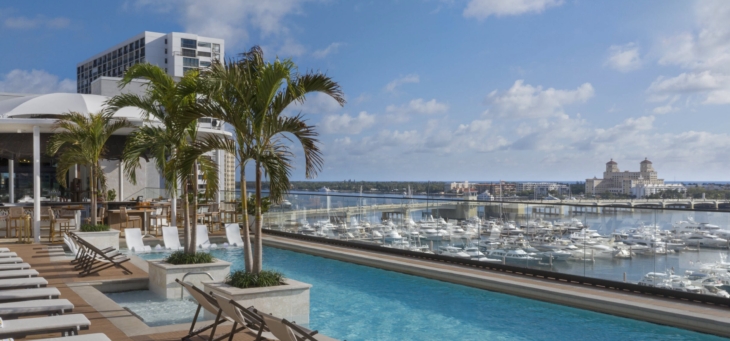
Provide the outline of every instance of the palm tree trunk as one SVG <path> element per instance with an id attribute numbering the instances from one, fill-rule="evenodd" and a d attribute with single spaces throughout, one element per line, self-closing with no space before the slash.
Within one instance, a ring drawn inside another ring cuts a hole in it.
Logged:
<path id="1" fill-rule="evenodd" d="M 182 200 L 184 203 L 183 207 L 184 233 L 184 245 L 185 253 L 190 254 L 195 253 L 191 251 L 190 225 L 189 212 L 188 193 L 187 178 L 182 182 L 183 192 Z"/>
<path id="2" fill-rule="evenodd" d="M 90 172 L 90 195 L 91 201 L 90 206 L 90 219 L 91 217 L 90 225 L 96 225 L 97 220 L 96 197 L 96 181 L 94 169 L 95 165 L 91 164 L 89 168 Z"/>
<path id="3" fill-rule="evenodd" d="M 192 183 L 193 187 L 192 191 L 193 195 L 193 207 L 192 214 L 193 220 L 191 223 L 191 244 L 192 254 L 197 253 L 197 227 L 198 229 L 197 219 L 198 197 L 197 199 L 198 187 L 198 165 L 197 160 L 194 165 L 193 172 L 193 178 Z"/>
<path id="4" fill-rule="evenodd" d="M 262 269 L 262 225 L 261 202 L 261 194 L 262 172 L 260 163 L 257 159 L 256 164 L 256 182 L 255 189 L 256 197 L 255 220 L 255 231 L 254 248 L 253 273 L 259 274 Z"/>
<path id="5" fill-rule="evenodd" d="M 241 179 L 240 177 L 241 185 L 242 215 L 243 217 L 243 244 L 244 256 L 245 272 L 251 272 L 252 270 L 253 263 L 251 247 L 247 205 L 247 195 L 245 173 L 245 165 L 241 163 Z"/>

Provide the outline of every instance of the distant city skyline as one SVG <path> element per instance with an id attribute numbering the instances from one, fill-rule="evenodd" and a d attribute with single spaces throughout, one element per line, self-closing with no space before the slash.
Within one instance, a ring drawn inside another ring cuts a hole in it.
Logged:
<path id="1" fill-rule="evenodd" d="M 508 181 L 579 181 L 601 175 L 603 163 L 612 158 L 622 164 L 634 164 L 648 156 L 668 182 L 725 181 L 730 157 L 730 137 L 725 128 L 730 100 L 730 27 L 730 2 L 714 0 L 701 1 L 585 2 L 546 0 L 503 2 L 482 0 L 397 2 L 275 0 L 264 2 L 224 0 L 205 2 L 191 0 L 129 1 L 111 4 L 83 0 L 72 3 L 44 2 L 43 7 L 31 2 L 4 3 L 0 8 L 0 42 L 12 48 L 0 50 L 0 92 L 31 93 L 76 92 L 76 63 L 144 31 L 183 32 L 225 39 L 227 57 L 260 44 L 269 58 L 290 56 L 303 69 L 322 69 L 342 85 L 349 103 L 342 109 L 323 96 L 310 96 L 305 104 L 288 112 L 302 112 L 320 131 L 326 165 L 317 180 L 357 179 L 419 181 L 451 179 L 500 179 Z M 301 165 L 293 174 L 293 180 L 305 179 Z"/>

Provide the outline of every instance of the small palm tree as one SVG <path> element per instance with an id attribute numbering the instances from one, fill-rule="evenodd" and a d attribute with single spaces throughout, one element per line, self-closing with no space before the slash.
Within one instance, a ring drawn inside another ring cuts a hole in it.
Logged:
<path id="1" fill-rule="evenodd" d="M 212 117 L 223 121 L 234 127 L 235 143 L 217 138 L 207 138 L 204 142 L 209 149 L 226 149 L 237 155 L 241 172 L 242 212 L 247 212 L 245 165 L 250 161 L 254 161 L 256 166 L 255 242 L 253 258 L 249 256 L 248 216 L 244 213 L 244 245 L 247 271 L 258 273 L 262 270 L 262 209 L 261 181 L 264 175 L 269 178 L 271 201 L 280 202 L 289 189 L 289 177 L 293 168 L 292 164 L 293 154 L 287 142 L 299 142 L 304 151 L 306 177 L 315 177 L 323 162 L 316 137 L 318 135 L 313 126 L 308 125 L 302 116 L 287 117 L 280 114 L 291 104 L 304 102 L 307 93 L 319 92 L 329 95 L 341 104 L 345 104 L 344 96 L 339 85 L 324 74 L 311 72 L 300 76 L 295 64 L 289 60 L 266 62 L 260 47 L 255 47 L 241 55 L 241 59 L 214 64 L 210 71 L 203 73 L 202 88 L 207 98 L 198 102 L 193 106 L 192 117 Z"/>
<path id="2" fill-rule="evenodd" d="M 52 135 L 47 146 L 47 153 L 54 157 L 58 152 L 57 179 L 62 186 L 66 187 L 66 176 L 70 168 L 77 164 L 85 165 L 90 169 L 91 222 L 97 222 L 96 202 L 97 194 L 97 183 L 103 176 L 99 162 L 106 150 L 106 143 L 110 136 L 120 129 L 134 127 L 126 119 L 114 118 L 112 112 L 103 112 L 95 114 L 84 115 L 74 112 L 61 116 L 54 124 L 52 128 L 57 133 Z"/>
<path id="3" fill-rule="evenodd" d="M 195 122 L 180 123 L 181 116 L 195 101 L 197 85 L 197 73 L 187 73 L 178 83 L 158 66 L 145 63 L 132 66 L 120 82 L 120 87 L 126 86 L 134 79 L 148 80 L 146 93 L 142 95 L 130 93 L 118 95 L 110 99 L 106 104 L 114 112 L 126 107 L 133 107 L 141 109 L 147 124 L 128 136 L 123 157 L 126 175 L 131 183 L 136 183 L 136 170 L 141 167 L 140 160 L 151 156 L 157 169 L 164 177 L 167 191 L 177 197 L 179 189 L 178 183 L 182 184 L 182 195 L 184 206 L 184 252 L 194 254 L 197 248 L 196 235 L 196 223 L 190 221 L 189 211 L 188 189 L 192 188 L 195 193 L 197 188 L 195 167 L 184 168 L 181 160 L 191 155 L 190 144 L 197 139 L 197 126 Z M 206 177 L 217 177 L 217 171 L 212 175 L 209 167 L 202 167 Z M 202 164 L 209 165 L 207 161 L 201 160 Z M 197 209 L 197 200 L 193 204 Z M 192 181 L 195 185 L 189 186 Z"/>

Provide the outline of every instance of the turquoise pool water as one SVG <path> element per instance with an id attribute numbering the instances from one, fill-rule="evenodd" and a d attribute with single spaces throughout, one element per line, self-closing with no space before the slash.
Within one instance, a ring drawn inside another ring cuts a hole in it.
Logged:
<path id="1" fill-rule="evenodd" d="M 335 338 L 351 341 L 366 340 L 585 340 L 726 340 L 718 337 L 548 303 L 372 268 L 274 248 L 264 247 L 264 268 L 279 270 L 291 278 L 312 284 L 310 303 L 310 327 Z M 243 268 L 242 251 L 238 249 L 212 250 L 215 257 L 233 262 L 233 269 Z M 175 323 L 190 322 L 194 313 L 194 307 L 183 314 L 187 319 L 178 319 Z M 149 309 L 141 313 L 130 307 L 139 316 L 159 314 L 159 310 Z M 162 254 L 147 254 L 140 257 L 147 259 L 163 258 Z"/>

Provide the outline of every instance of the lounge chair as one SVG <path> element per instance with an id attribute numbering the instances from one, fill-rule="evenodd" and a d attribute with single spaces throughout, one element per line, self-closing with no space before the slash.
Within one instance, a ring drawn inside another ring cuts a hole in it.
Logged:
<path id="1" fill-rule="evenodd" d="M 226 224 L 225 228 L 226 232 L 226 236 L 228 241 L 228 244 L 235 247 L 243 247 L 243 241 L 241 235 L 241 230 L 238 224 Z"/>
<path id="2" fill-rule="evenodd" d="M 243 329 L 236 329 L 237 325 L 248 327 L 250 331 L 257 335 L 255 341 L 262 340 L 262 337 L 268 339 L 276 339 L 266 326 L 264 320 L 258 315 L 231 299 L 219 295 L 213 294 L 212 296 L 214 297 L 223 313 L 230 317 L 235 321 L 231 330 L 231 335 Z"/>
<path id="3" fill-rule="evenodd" d="M 79 274 L 82 277 L 99 272 L 108 268 L 114 267 L 123 269 L 123 270 L 131 275 L 132 271 L 121 265 L 131 259 L 112 248 L 109 248 L 102 250 L 72 233 L 70 234 L 81 249 L 75 261 L 76 266 L 75 270 L 81 270 Z"/>
<path id="4" fill-rule="evenodd" d="M 29 289 L 9 290 L 4 290 L 0 291 L 0 302 L 12 302 L 29 300 L 48 299 L 54 299 L 60 297 L 60 292 L 57 288 L 53 287 L 48 287 L 46 288 L 33 288 Z"/>
<path id="5" fill-rule="evenodd" d="M 0 258 L 0 264 L 8 264 L 21 263 L 23 262 L 22 258 L 18 257 L 13 257 L 9 258 Z"/>
<path id="6" fill-rule="evenodd" d="M 283 341 L 337 341 L 337 340 L 318 333 L 317 331 L 313 331 L 298 325 L 287 320 L 276 317 L 272 315 L 260 312 L 253 309 L 253 311 L 260 315 L 265 322 L 265 324 L 271 332 L 278 340 Z"/>
<path id="7" fill-rule="evenodd" d="M 112 341 L 105 334 L 101 333 L 96 333 L 94 334 L 89 334 L 72 336 L 68 337 L 54 338 L 40 339 L 36 341 Z"/>
<path id="8" fill-rule="evenodd" d="M 9 252 L 9 249 L 7 248 L 0 248 L 0 253 L 7 252 Z"/>
<path id="9" fill-rule="evenodd" d="M 1 253 L 0 254 L 0 258 L 6 258 L 17 257 L 17 254 L 14 252 L 3 252 Z"/>
<path id="10" fill-rule="evenodd" d="M 26 278 L 4 279 L 0 279 L 0 290 L 20 289 L 31 288 L 38 288 L 47 286 L 48 282 L 42 277 L 33 277 L 31 278 Z"/>
<path id="11" fill-rule="evenodd" d="M 31 269 L 26 269 L 28 270 L 14 270 L 0 271 L 0 280 L 2 279 L 21 278 L 29 278 L 36 277 L 40 274 L 35 270 Z"/>
<path id="12" fill-rule="evenodd" d="M 61 333 L 61 336 L 70 336 L 75 335 L 81 330 L 88 330 L 91 322 L 82 314 L 72 314 L 68 315 L 64 315 L 34 318 L 30 318 L 9 320 L 3 320 L 3 326 L 0 330 L 0 338 L 17 338 L 40 334 L 57 333 Z"/>
<path id="13" fill-rule="evenodd" d="M 11 264 L 0 264 L 0 271 L 13 270 L 17 270 L 30 269 L 30 265 L 27 263 L 15 263 Z"/>
<path id="14" fill-rule="evenodd" d="M 217 248 L 217 244 L 211 244 L 210 239 L 209 241 L 207 226 L 205 225 L 197 225 L 196 232 L 196 240 L 199 248 L 204 249 L 213 249 Z"/>
<path id="15" fill-rule="evenodd" d="M 22 316 L 39 315 L 61 315 L 65 313 L 69 313 L 73 311 L 74 305 L 69 301 L 65 299 L 43 299 L 39 300 L 34 300 L 5 303 L 0 303 L 0 316 L 4 319 L 14 319 Z"/>
<path id="16" fill-rule="evenodd" d="M 64 234 L 63 237 L 64 243 L 68 246 L 70 251 L 75 255 L 78 253 L 78 249 L 77 245 L 73 242 L 72 238 L 67 234 Z"/>
<path id="17" fill-rule="evenodd" d="M 218 325 L 227 322 L 235 322 L 233 319 L 223 313 L 216 300 L 208 294 L 188 282 L 183 282 L 176 278 L 176 282 L 184 287 L 198 304 L 198 306 L 192 323 L 188 335 L 182 338 L 184 340 L 188 340 L 192 337 L 200 334 L 212 328 L 210 336 L 210 340 L 212 340 Z M 213 323 L 205 327 L 195 330 L 195 327 L 201 308 L 206 310 L 212 314 L 216 314 L 216 318 Z M 237 330 L 232 330 L 233 335 L 234 333 L 247 328 L 243 326 Z M 232 334 L 230 333 L 216 339 L 219 340 Z"/>
<path id="18" fill-rule="evenodd" d="M 125 230 L 125 238 L 127 245 L 128 249 L 136 253 L 149 252 L 151 251 L 151 247 L 147 245 L 144 245 L 140 228 L 129 228 Z"/>
<path id="19" fill-rule="evenodd" d="M 162 228 L 163 238 L 165 249 L 170 250 L 182 250 L 183 248 L 180 243 L 178 232 L 178 228 L 175 226 L 164 226 Z"/>

